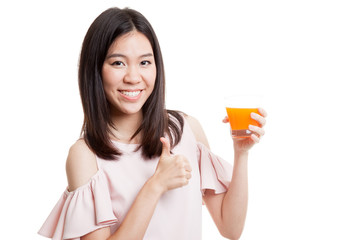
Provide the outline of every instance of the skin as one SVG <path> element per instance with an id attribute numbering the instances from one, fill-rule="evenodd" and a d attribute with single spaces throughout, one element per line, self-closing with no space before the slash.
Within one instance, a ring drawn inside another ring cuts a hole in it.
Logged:
<path id="1" fill-rule="evenodd" d="M 139 126 L 143 117 L 141 109 L 146 100 L 153 90 L 156 73 L 155 63 L 151 46 L 149 42 L 144 35 L 135 31 L 117 38 L 110 48 L 102 70 L 105 94 L 111 106 L 111 116 L 116 128 L 112 133 L 112 138 L 125 143 L 138 143 L 141 135 L 131 140 L 129 140 Z M 169 141 L 165 138 L 161 138 L 163 149 L 154 175 L 144 184 L 124 220 L 116 232 L 111 235 L 109 227 L 101 228 L 80 238 L 84 240 L 122 240 L 143 239 L 145 233 L 160 197 L 169 190 L 187 185 L 191 175 L 191 168 L 189 162 L 183 155 L 171 155 Z M 248 152 L 254 144 L 258 142 L 264 134 L 263 127 L 265 123 L 266 112 L 260 108 L 260 114 L 252 114 L 252 118 L 259 122 L 261 127 L 249 126 L 254 132 L 249 139 L 241 140 L 234 140 L 234 164 L 233 177 L 227 193 L 216 194 L 211 190 L 206 190 L 203 199 L 220 233 L 225 237 L 231 239 L 238 239 L 243 231 L 247 208 L 248 191 L 247 172 Z M 94 153 L 88 148 L 83 139 L 79 139 L 70 149 L 66 165 L 69 192 L 87 183 L 98 170 Z M 209 147 L 208 141 L 202 127 L 195 118 L 188 116 L 187 120 L 198 141 Z M 134 100 L 120 92 L 124 90 L 141 90 L 140 95 Z M 229 119 L 225 118 L 222 122 L 227 123 Z"/>

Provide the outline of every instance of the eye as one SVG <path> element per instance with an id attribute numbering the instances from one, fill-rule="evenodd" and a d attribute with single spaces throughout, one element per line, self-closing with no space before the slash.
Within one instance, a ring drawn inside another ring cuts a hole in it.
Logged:
<path id="1" fill-rule="evenodd" d="M 143 60 L 145 61 L 141 61 L 141 63 L 140 63 L 142 66 L 146 66 L 151 64 L 151 62 L 147 60 Z"/>
<path id="2" fill-rule="evenodd" d="M 116 66 L 125 66 L 125 64 L 123 62 L 119 61 L 113 61 L 115 62 L 111 63 L 111 65 Z"/>

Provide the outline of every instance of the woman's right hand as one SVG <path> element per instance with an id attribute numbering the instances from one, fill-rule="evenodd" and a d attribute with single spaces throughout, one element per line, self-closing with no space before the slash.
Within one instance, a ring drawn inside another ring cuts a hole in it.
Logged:
<path id="1" fill-rule="evenodd" d="M 163 143 L 162 153 L 159 160 L 157 167 L 153 176 L 153 180 L 161 187 L 163 193 L 169 190 L 181 187 L 187 185 L 191 176 L 191 172 L 192 170 L 189 162 L 184 155 L 174 155 L 170 153 L 170 144 L 168 139 L 163 137 L 159 139 Z"/>

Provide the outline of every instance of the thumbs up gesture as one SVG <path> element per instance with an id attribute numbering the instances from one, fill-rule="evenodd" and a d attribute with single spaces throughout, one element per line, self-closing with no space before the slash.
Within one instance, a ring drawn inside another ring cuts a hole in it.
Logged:
<path id="1" fill-rule="evenodd" d="M 184 155 L 174 155 L 170 153 L 170 144 L 168 139 L 163 137 L 159 139 L 163 143 L 162 153 L 159 160 L 158 164 L 153 177 L 157 180 L 158 184 L 160 185 L 163 192 L 173 189 L 181 187 L 187 185 L 191 176 L 191 172 L 192 170 L 190 164 Z"/>

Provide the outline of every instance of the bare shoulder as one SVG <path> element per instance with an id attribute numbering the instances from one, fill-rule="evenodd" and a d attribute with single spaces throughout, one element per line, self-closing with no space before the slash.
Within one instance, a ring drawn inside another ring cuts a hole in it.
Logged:
<path id="1" fill-rule="evenodd" d="M 68 188 L 70 192 L 81 186 L 87 183 L 91 178 L 97 171 L 98 169 L 96 161 L 96 156 L 89 148 L 83 139 L 79 139 L 70 147 L 66 163 L 66 170 L 68 182 Z"/>
<path id="2" fill-rule="evenodd" d="M 195 137 L 198 142 L 200 142 L 209 148 L 210 148 L 206 135 L 199 121 L 195 118 L 189 115 L 185 115 L 185 118 L 188 123 L 189 124 L 192 131 L 195 136 Z"/>

